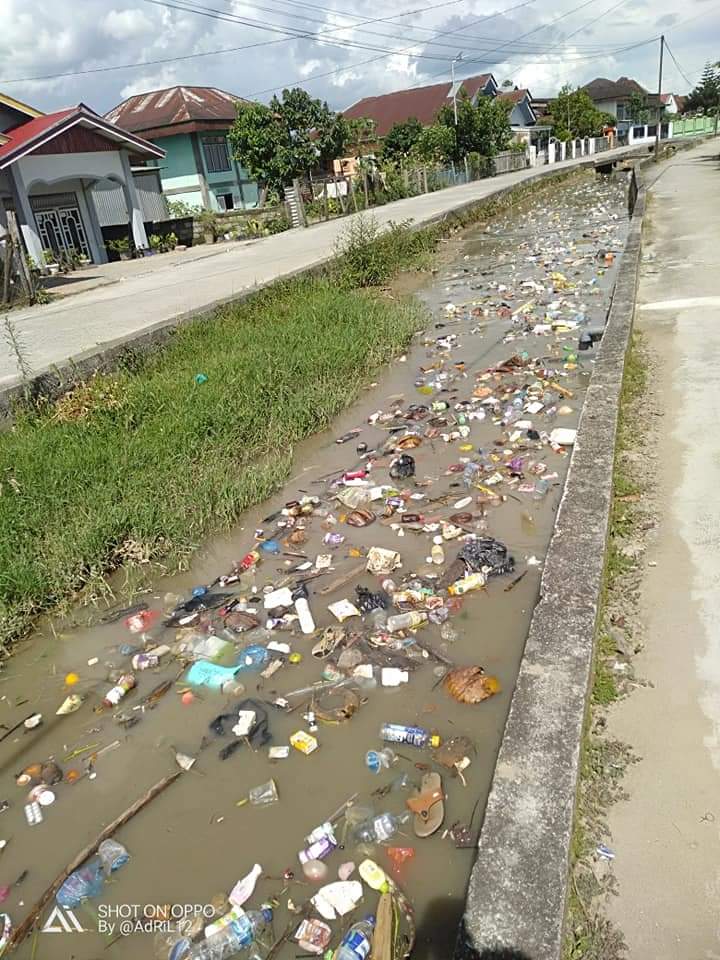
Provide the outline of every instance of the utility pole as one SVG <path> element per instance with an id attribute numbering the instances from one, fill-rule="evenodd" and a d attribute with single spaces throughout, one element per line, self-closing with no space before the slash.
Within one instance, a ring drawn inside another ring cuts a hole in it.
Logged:
<path id="1" fill-rule="evenodd" d="M 459 52 L 451 61 L 451 86 L 453 102 L 454 118 L 454 123 L 456 127 L 458 123 L 457 100 L 457 96 L 455 86 L 455 63 L 463 59 L 463 53 Z"/>
<path id="2" fill-rule="evenodd" d="M 661 131 L 661 120 L 663 109 L 661 100 L 662 94 L 663 72 L 664 35 L 661 35 L 660 40 L 659 67 L 658 92 L 657 114 L 656 121 L 655 156 L 655 161 L 659 161 Z"/>

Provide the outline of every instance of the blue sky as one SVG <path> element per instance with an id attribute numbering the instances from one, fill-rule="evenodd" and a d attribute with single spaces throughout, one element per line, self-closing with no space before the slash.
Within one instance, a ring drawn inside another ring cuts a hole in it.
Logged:
<path id="1" fill-rule="evenodd" d="M 362 5 L 334 0 L 256 0 L 167 0 L 185 9 L 170 8 L 151 0 L 0 0 L 0 90 L 47 111 L 82 101 L 102 113 L 129 95 L 178 84 L 216 86 L 246 97 L 267 100 L 275 87 L 302 85 L 340 110 L 363 96 L 449 78 L 451 58 L 462 53 L 457 75 L 492 71 L 499 83 L 508 79 L 538 95 L 552 95 L 564 83 L 580 84 L 596 77 L 630 75 L 651 90 L 657 85 L 657 42 L 644 43 L 664 31 L 680 67 L 667 57 L 665 91 L 686 93 L 707 60 L 720 61 L 720 1 L 688 0 L 680 9 L 670 0 L 591 0 L 525 1 L 513 0 L 366 0 Z M 83 75 L 31 79 L 101 69 Z M 140 62 L 145 65 L 108 70 L 104 68 Z M 178 57 L 189 59 L 163 63 L 147 63 Z"/>

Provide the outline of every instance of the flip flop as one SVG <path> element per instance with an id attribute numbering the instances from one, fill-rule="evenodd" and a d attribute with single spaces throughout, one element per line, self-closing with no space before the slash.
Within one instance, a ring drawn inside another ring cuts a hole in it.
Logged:
<path id="1" fill-rule="evenodd" d="M 324 659 L 331 655 L 337 647 L 345 638 L 345 631 L 344 627 L 332 625 L 325 629 L 319 640 L 312 648 L 312 656 L 318 659 Z"/>
<path id="2" fill-rule="evenodd" d="M 437 831 L 442 824 L 444 817 L 444 793 L 440 775 L 434 772 L 425 774 L 422 779 L 420 791 L 407 799 L 406 805 L 414 813 L 413 828 L 416 836 L 420 838 L 428 837 Z"/>

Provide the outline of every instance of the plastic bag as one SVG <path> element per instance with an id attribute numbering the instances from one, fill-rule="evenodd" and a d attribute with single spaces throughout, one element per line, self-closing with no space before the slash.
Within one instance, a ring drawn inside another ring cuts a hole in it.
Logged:
<path id="1" fill-rule="evenodd" d="M 63 908 L 75 908 L 88 899 L 99 896 L 103 889 L 105 880 L 105 875 L 103 869 L 103 864 L 99 856 L 94 856 L 82 866 L 69 875 L 63 883 L 56 894 L 56 902 Z"/>
<path id="2" fill-rule="evenodd" d="M 98 849 L 98 856 L 102 863 L 105 874 L 107 876 L 116 871 L 127 863 L 130 858 L 128 851 L 123 845 L 112 839 L 107 839 L 102 842 Z"/>

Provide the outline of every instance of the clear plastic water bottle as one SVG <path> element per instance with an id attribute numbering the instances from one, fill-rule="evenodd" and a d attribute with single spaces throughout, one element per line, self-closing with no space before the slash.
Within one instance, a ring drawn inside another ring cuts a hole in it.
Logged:
<path id="1" fill-rule="evenodd" d="M 344 937 L 335 955 L 335 960 L 366 960 L 370 952 L 375 922 L 374 916 L 368 916 L 364 920 L 354 923 Z"/>
<path id="2" fill-rule="evenodd" d="M 366 753 L 365 761 L 366 765 L 371 772 L 378 774 L 384 769 L 388 769 L 396 763 L 398 759 L 394 751 L 389 748 L 385 748 L 379 751 L 371 750 Z"/>
<path id="3" fill-rule="evenodd" d="M 370 819 L 358 827 L 355 838 L 362 843 L 382 843 L 389 840 L 398 833 L 403 824 L 409 820 L 410 813 L 406 811 L 399 815 L 384 813 Z"/>
<path id="4" fill-rule="evenodd" d="M 481 465 L 474 461 L 470 461 L 464 466 L 463 477 L 463 482 L 465 486 L 469 488 L 479 479 L 479 475 L 481 471 Z"/>
<path id="5" fill-rule="evenodd" d="M 536 480 L 533 495 L 533 499 L 538 500 L 542 500 L 548 492 L 550 488 L 550 481 L 541 477 Z"/>
<path id="6" fill-rule="evenodd" d="M 252 944 L 260 932 L 272 921 L 272 911 L 268 908 L 264 908 L 259 911 L 251 911 L 243 912 L 240 916 L 212 934 L 204 941 L 196 945 L 188 955 L 187 960 L 228 960 Z"/>

